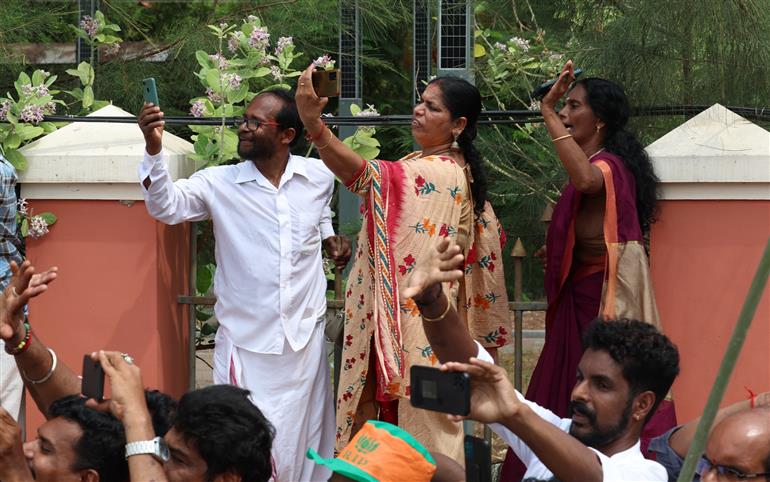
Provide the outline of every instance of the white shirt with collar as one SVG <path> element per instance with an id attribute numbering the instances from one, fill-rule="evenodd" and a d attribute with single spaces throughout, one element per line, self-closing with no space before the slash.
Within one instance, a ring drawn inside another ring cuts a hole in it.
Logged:
<path id="1" fill-rule="evenodd" d="M 589 447 L 598 457 L 602 466 L 604 482 L 668 482 L 668 477 L 665 468 L 657 462 L 643 458 L 640 448 L 640 443 L 638 440 L 635 445 L 624 451 L 617 453 L 610 457 L 593 448 Z M 527 468 L 522 480 L 550 481 L 554 478 L 553 473 L 544 465 L 530 448 L 515 434 L 501 424 L 489 424 L 490 428 L 507 443 Z M 549 410 L 526 399 L 516 390 L 517 397 L 543 419 L 565 432 L 569 432 L 572 420 L 561 418 Z M 479 348 L 478 358 L 489 363 L 494 363 L 493 359 L 483 347 L 477 343 Z"/>
<path id="2" fill-rule="evenodd" d="M 221 328 L 236 346 L 256 353 L 281 354 L 285 339 L 295 352 L 307 344 L 315 325 L 326 312 L 326 281 L 321 260 L 321 240 L 333 235 L 329 205 L 334 185 L 334 176 L 319 159 L 291 155 L 277 188 L 265 178 L 252 161 L 244 161 L 236 165 L 211 167 L 194 173 L 190 178 L 172 182 L 165 161 L 165 153 L 152 156 L 146 153 L 139 167 L 140 182 L 150 176 L 150 189 L 142 188 L 147 209 L 152 217 L 167 224 L 211 219 L 213 223 L 217 269 L 213 287 L 218 300 L 214 309 Z"/>

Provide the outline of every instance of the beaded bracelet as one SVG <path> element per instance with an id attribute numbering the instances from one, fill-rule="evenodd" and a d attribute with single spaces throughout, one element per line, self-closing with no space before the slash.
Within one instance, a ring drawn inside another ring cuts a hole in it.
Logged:
<path id="1" fill-rule="evenodd" d="M 8 345 L 5 346 L 5 349 L 8 354 L 15 356 L 21 354 L 29 348 L 32 334 L 32 330 L 28 320 L 25 315 L 25 319 L 23 325 L 25 328 L 26 333 L 22 341 L 20 342 L 14 347 L 10 349 Z"/>

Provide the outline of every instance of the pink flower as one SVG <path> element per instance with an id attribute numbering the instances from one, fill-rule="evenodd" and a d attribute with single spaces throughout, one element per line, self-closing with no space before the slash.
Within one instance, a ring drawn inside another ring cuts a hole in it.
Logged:
<path id="1" fill-rule="evenodd" d="M 206 113 L 205 103 L 201 100 L 195 101 L 190 109 L 190 114 L 194 117 L 198 118 L 203 117 Z"/>
<path id="2" fill-rule="evenodd" d="M 34 105 L 26 105 L 21 111 L 19 117 L 23 122 L 29 122 L 27 123 L 37 124 L 43 120 L 44 116 L 44 112 L 42 107 Z"/>
<path id="3" fill-rule="evenodd" d="M 278 56 L 286 49 L 290 47 L 294 47 L 293 41 L 293 37 L 280 37 L 277 42 L 275 50 L 275 55 Z"/>
<path id="4" fill-rule="evenodd" d="M 239 49 L 241 40 L 245 36 L 241 31 L 237 31 L 230 34 L 228 41 L 228 48 L 231 52 L 235 52 Z"/>
<path id="5" fill-rule="evenodd" d="M 88 36 L 93 39 L 96 35 L 99 27 L 98 21 L 90 16 L 86 15 L 82 19 L 79 24 L 80 28 L 85 31 Z"/>
<path id="6" fill-rule="evenodd" d="M 333 68 L 335 63 L 328 54 L 324 54 L 323 56 L 319 57 L 313 61 L 313 65 L 321 69 L 328 70 Z"/>
<path id="7" fill-rule="evenodd" d="M 264 50 L 269 44 L 269 39 L 270 35 L 265 27 L 258 27 L 251 31 L 248 42 L 251 47 L 258 50 Z"/>
<path id="8" fill-rule="evenodd" d="M 8 113 L 10 112 L 11 108 L 11 101 L 7 99 L 0 102 L 0 120 L 5 121 L 7 120 Z"/>

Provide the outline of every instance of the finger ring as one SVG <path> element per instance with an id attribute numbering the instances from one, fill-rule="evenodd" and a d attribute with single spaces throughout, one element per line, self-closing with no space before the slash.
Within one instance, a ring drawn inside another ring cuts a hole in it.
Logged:
<path id="1" fill-rule="evenodd" d="M 127 364 L 132 365 L 134 361 L 133 357 L 125 353 L 122 353 L 121 356 Z"/>
<path id="2" fill-rule="evenodd" d="M 18 297 L 20 296 L 17 291 L 15 287 L 16 286 L 12 286 L 12 292 L 14 296 Z"/>
<path id="3" fill-rule="evenodd" d="M 300 82 L 299 84 L 300 86 L 304 86 L 305 84 L 305 82 Z"/>

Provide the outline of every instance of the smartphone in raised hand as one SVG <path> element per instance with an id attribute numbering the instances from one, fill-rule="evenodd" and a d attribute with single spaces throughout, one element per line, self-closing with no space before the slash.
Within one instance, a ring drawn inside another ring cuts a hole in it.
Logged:
<path id="1" fill-rule="evenodd" d="M 317 96 L 322 97 L 334 97 L 339 96 L 340 90 L 340 73 L 339 69 L 333 69 L 331 70 L 317 70 L 312 72 L 312 83 Z"/>
<path id="2" fill-rule="evenodd" d="M 102 402 L 104 394 L 104 372 L 99 361 L 95 361 L 87 353 L 83 358 L 83 365 L 81 387 L 81 392 L 85 397 L 94 399 Z"/>
<path id="3" fill-rule="evenodd" d="M 143 87 L 143 94 L 145 102 L 154 104 L 155 106 L 159 106 L 158 94 L 157 92 L 156 83 L 154 78 L 147 78 L 142 81 Z"/>
<path id="4" fill-rule="evenodd" d="M 455 372 L 444 372 L 436 368 L 425 366 L 413 365 L 410 370 L 411 382 L 410 399 L 412 406 L 428 410 L 460 415 L 468 415 L 470 411 L 470 378 L 467 373 Z"/>

